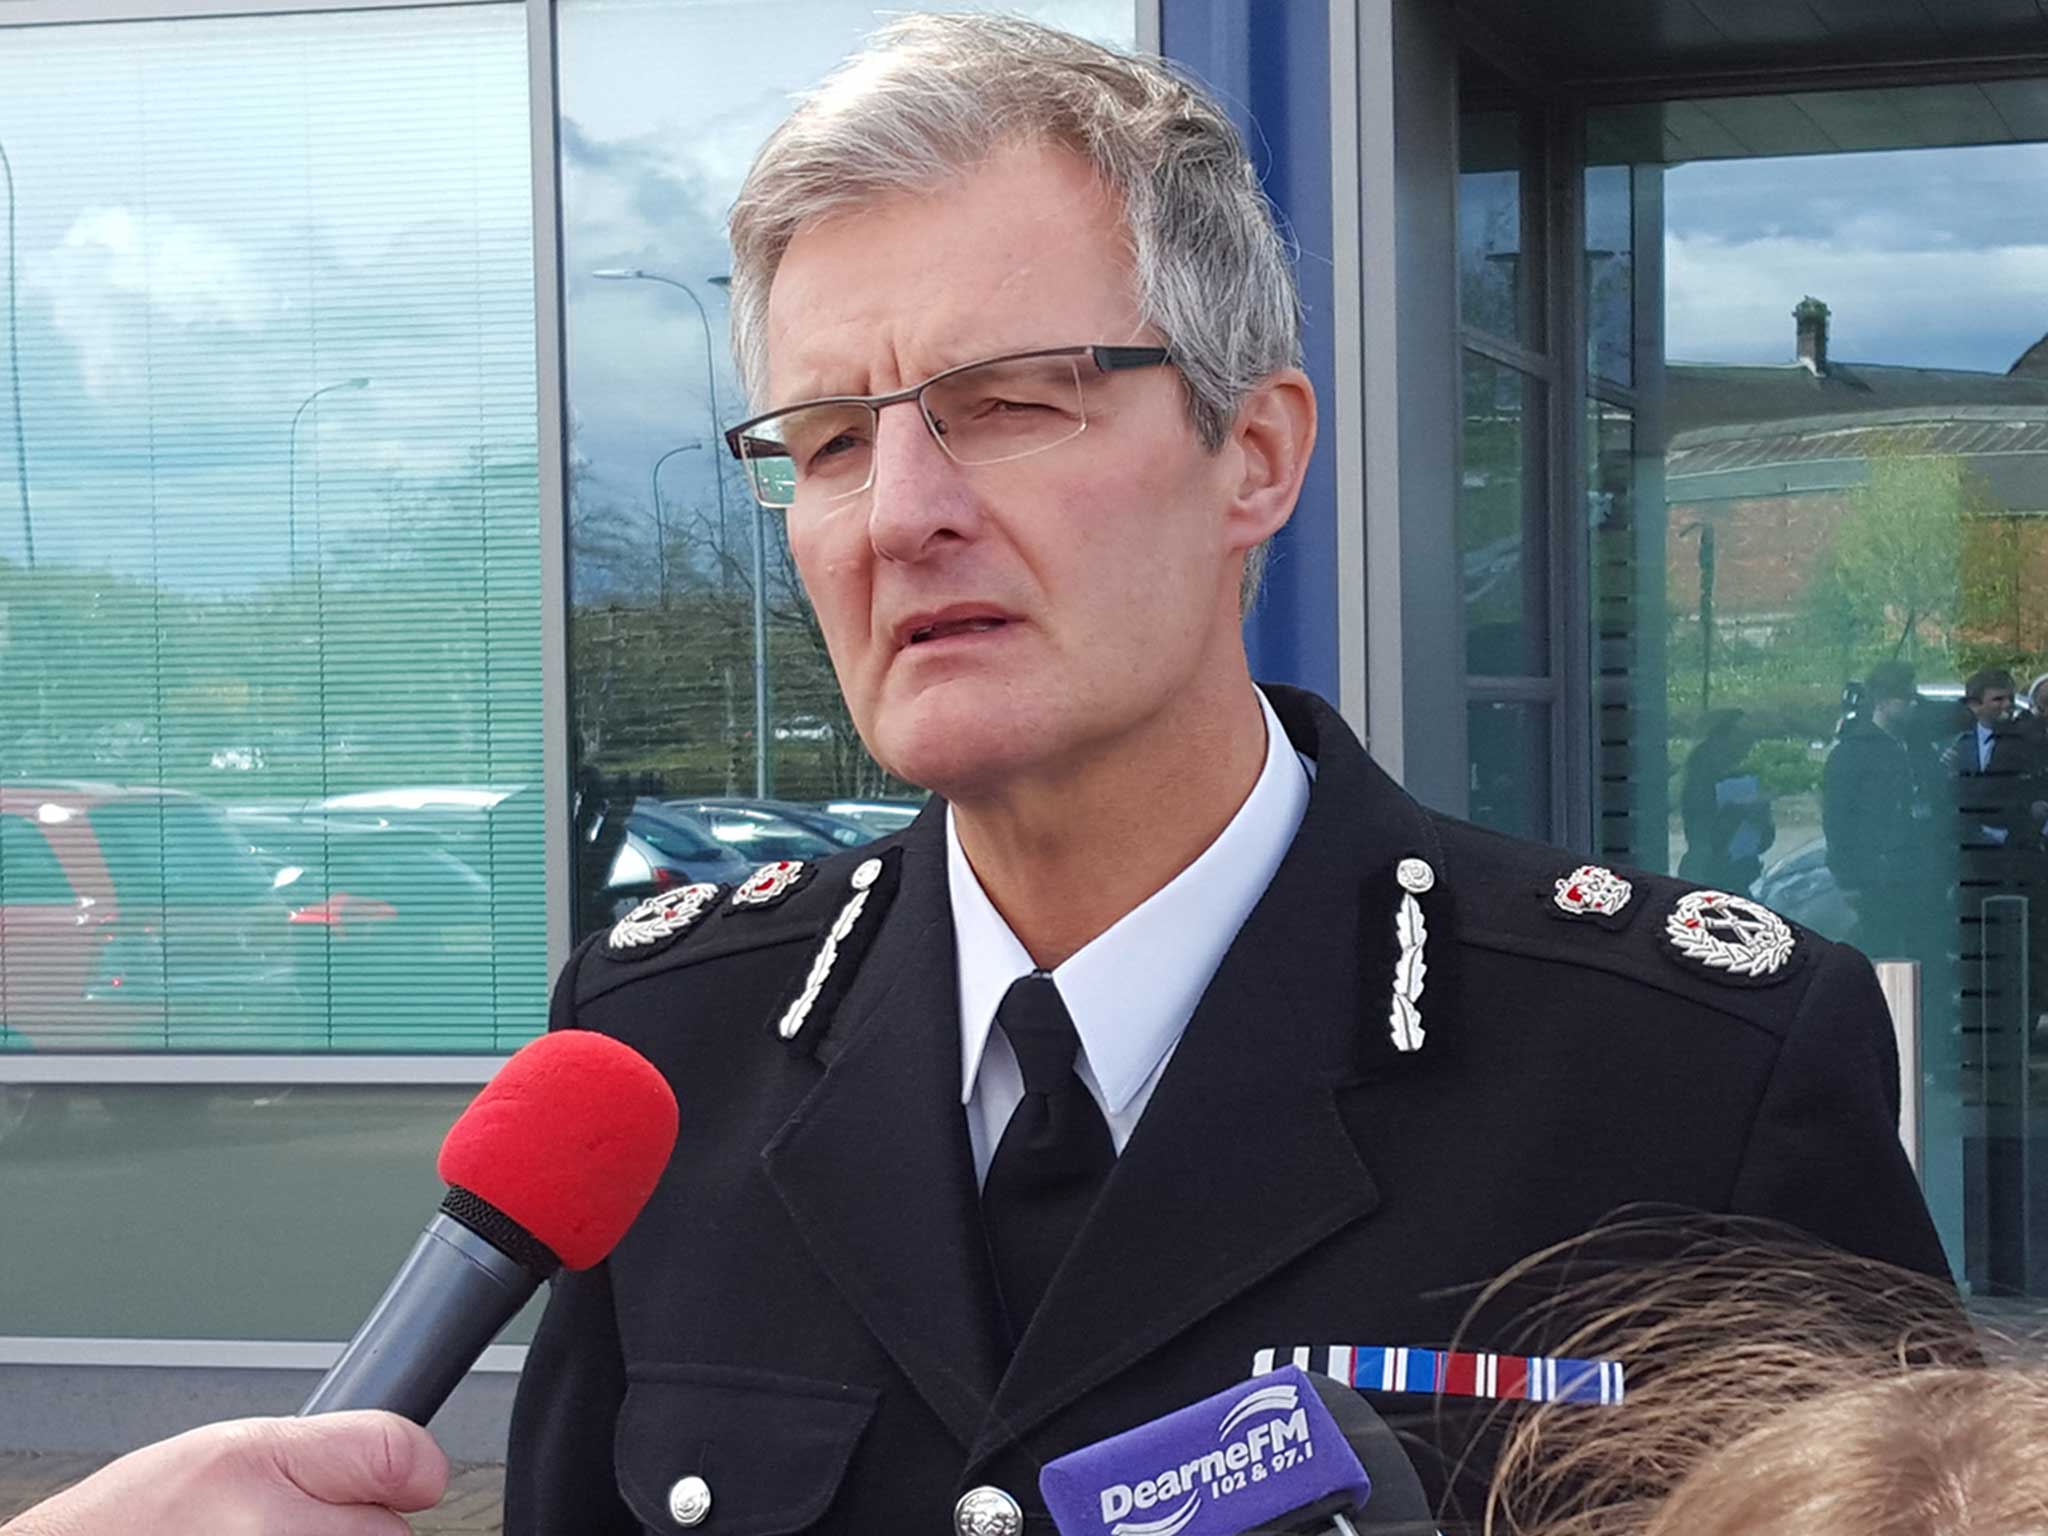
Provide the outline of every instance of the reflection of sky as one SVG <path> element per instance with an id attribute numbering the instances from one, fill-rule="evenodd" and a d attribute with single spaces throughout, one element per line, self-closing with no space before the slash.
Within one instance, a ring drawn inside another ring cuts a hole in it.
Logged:
<path id="1" fill-rule="evenodd" d="M 1831 356 L 1842 360 L 2002 371 L 2048 330 L 2048 145 L 2032 144 L 1693 163 L 1666 172 L 1667 355 L 1678 360 L 1788 363 L 1793 357 L 1792 307 L 1807 293 L 1831 307 Z"/>
<path id="2" fill-rule="evenodd" d="M 725 294 L 705 279 L 728 270 L 723 221 L 754 152 L 802 91 L 823 76 L 883 20 L 910 7 L 846 0 L 563 0 L 558 12 L 568 396 L 574 420 L 578 502 L 617 509 L 639 531 L 653 527 L 649 472 L 659 455 L 740 419 L 744 408 L 727 347 Z M 1032 0 L 1026 4 L 958 6 L 1015 11 L 1122 47 L 1133 45 L 1136 7 L 1131 0 Z M 661 497 L 672 529 L 712 510 L 721 451 L 680 453 L 661 470 Z M 708 314 L 716 367 L 717 423 L 707 400 L 704 329 L 687 297 L 655 283 L 596 280 L 591 270 L 638 267 L 688 283 Z M 735 513 L 750 502 L 728 470 L 727 501 Z"/>
<path id="3" fill-rule="evenodd" d="M 30 486 L 39 563 L 99 566 L 200 590 L 248 588 L 283 578 L 291 486 L 288 431 L 296 408 L 315 388 L 358 376 L 371 387 L 326 395 L 301 420 L 296 457 L 300 551 L 319 529 L 331 550 L 388 528 L 394 504 L 470 472 L 482 452 L 503 464 L 533 455 L 531 204 L 524 22 L 519 6 L 12 29 L 0 54 L 0 130 L 17 188 L 20 352 Z M 10 418 L 0 433 L 0 557 L 19 559 L 23 546 Z"/>

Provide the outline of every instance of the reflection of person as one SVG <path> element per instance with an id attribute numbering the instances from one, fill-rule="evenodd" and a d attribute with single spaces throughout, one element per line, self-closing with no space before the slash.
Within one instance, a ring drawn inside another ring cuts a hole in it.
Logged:
<path id="1" fill-rule="evenodd" d="M 2022 696 L 2027 701 L 2028 712 L 2025 718 L 2037 732 L 2048 726 L 2048 673 L 2041 673 L 2030 682 Z"/>
<path id="2" fill-rule="evenodd" d="M 1705 732 L 1687 760 L 1681 791 L 1681 813 L 1687 848 L 1677 871 L 1686 879 L 1731 892 L 1746 893 L 1761 871 L 1762 855 L 1775 841 L 1776 830 L 1770 802 L 1756 774 L 1742 772 L 1743 760 L 1754 745 L 1754 735 L 1744 727 L 1742 710 L 1723 710 L 1708 716 Z"/>
<path id="3" fill-rule="evenodd" d="M 2044 790 L 2041 756 L 2034 743 L 2013 725 L 2015 690 L 2012 675 L 2002 668 L 1984 668 L 1972 674 L 1965 682 L 1965 702 L 1973 721 L 1947 746 L 1942 760 L 1957 783 L 1957 804 L 1964 847 L 1984 856 L 1987 868 L 2003 868 L 2006 862 L 1996 855 L 2031 853 L 2041 849 L 2048 804 L 2041 803 Z"/>
<path id="4" fill-rule="evenodd" d="M 572 809 L 574 861 L 575 932 L 586 933 L 604 927 L 617 917 L 609 887 L 612 869 L 626 837 L 626 820 L 634 798 L 630 788 L 603 775 L 586 765 L 579 774 Z"/>
<path id="5" fill-rule="evenodd" d="M 0 1528 L 0 1536 L 258 1536 L 404 1536 L 410 1528 L 398 1511 L 424 1511 L 439 1502 L 447 1483 L 447 1462 L 427 1431 L 397 1416 L 376 1412 L 350 1412 L 299 1419 L 256 1419 L 209 1425 L 130 1453 Z"/>
<path id="6" fill-rule="evenodd" d="M 644 1051 L 673 1081 L 692 1127 L 645 1213 L 607 1264 L 557 1280 L 522 1378 L 506 1473 L 508 1531 L 634 1533 L 709 1514 L 737 1529 L 886 1534 L 941 1529 L 962 1490 L 1034 1506 L 1045 1459 L 1228 1387 L 1265 1351 L 1301 1344 L 1443 1341 L 1462 1312 L 1460 1288 L 1633 1198 L 1764 1212 L 1929 1271 L 1943 1261 L 1895 1132 L 1898 1078 L 1882 1001 L 1864 959 L 1743 901 L 1606 869 L 1429 813 L 1374 766 L 1337 712 L 1307 693 L 1251 684 L 1240 627 L 1247 567 L 1294 507 L 1315 428 L 1285 247 L 1225 113 L 1163 67 L 1006 17 L 903 18 L 770 137 L 733 210 L 735 342 L 759 411 L 729 435 L 762 502 L 778 507 L 856 725 L 879 763 L 937 795 L 908 831 L 809 868 L 768 867 L 736 891 L 676 892 L 578 950 L 556 986 L 551 1024 L 608 1031 Z M 1427 1402 L 1381 1405 L 1431 1437 Z"/>
<path id="7" fill-rule="evenodd" d="M 1911 727 L 1917 692 L 1913 668 L 1901 662 L 1883 662 L 1872 667 L 1864 685 L 1862 711 L 1846 720 L 1824 767 L 1821 798 L 1828 867 L 1857 910 L 1857 945 L 1873 957 L 1925 957 L 1946 938 L 1944 925 L 1929 918 L 1929 908 L 1944 897 L 1949 883 L 1941 871 L 1939 851 L 1945 828 L 1936 814 L 1932 787 L 1936 769 L 1931 751 L 1913 741 Z"/>

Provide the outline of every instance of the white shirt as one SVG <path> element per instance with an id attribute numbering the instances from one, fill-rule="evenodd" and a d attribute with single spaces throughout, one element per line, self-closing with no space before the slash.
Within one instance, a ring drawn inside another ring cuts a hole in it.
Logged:
<path id="1" fill-rule="evenodd" d="M 1176 877 L 1051 973 L 1083 1044 L 1076 1071 L 1102 1109 L 1119 1155 L 1129 1139 L 1190 1017 L 1225 953 L 1281 863 L 1307 809 L 1309 765 L 1293 751 L 1279 720 L 1261 693 L 1267 740 L 1265 765 L 1244 804 L 1211 845 Z M 963 853 L 949 806 L 946 817 L 949 892 L 957 944 L 963 1094 L 978 1183 L 985 1178 L 1001 1133 L 1023 1096 L 1022 1076 L 1007 1038 L 993 1028 L 996 1010 L 1012 982 L 1036 969 L 1028 953 L 990 901 Z"/>

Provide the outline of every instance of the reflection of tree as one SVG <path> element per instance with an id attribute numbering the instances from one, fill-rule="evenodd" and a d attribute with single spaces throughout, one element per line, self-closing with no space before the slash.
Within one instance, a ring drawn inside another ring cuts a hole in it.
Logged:
<path id="1" fill-rule="evenodd" d="M 196 593 L 136 578 L 43 564 L 33 571 L 0 562 L 0 601 L 10 638 L 0 676 L 0 773 L 95 778 L 282 799 L 409 782 L 527 782 L 540 772 L 539 639 L 534 593 L 540 556 L 531 449 L 482 450 L 458 473 L 393 481 L 356 501 L 332 497 L 317 565 L 302 558 L 295 579 L 234 593 Z M 226 761 L 262 762 L 261 772 L 229 773 L 213 766 L 217 753 Z"/>
<path id="2" fill-rule="evenodd" d="M 698 489 L 696 504 L 673 503 L 674 546 L 668 604 L 656 602 L 646 587 L 614 586 L 606 601 L 579 602 L 571 620 L 571 683 L 582 760 L 657 794 L 734 793 L 751 783 L 753 699 L 753 516 L 728 516 L 722 528 L 705 486 Z M 780 516 L 761 518 L 772 729 L 779 733 L 770 743 L 777 795 L 797 799 L 905 794 L 909 787 L 889 777 L 866 753 L 845 706 L 814 610 L 804 594 Z"/>
<path id="3" fill-rule="evenodd" d="M 1988 492 L 1958 456 L 1916 453 L 1896 438 L 1872 449 L 1866 482 L 1851 494 L 1848 513 L 1835 534 L 1818 595 L 1837 610 L 1837 622 L 1850 634 L 1860 637 L 1890 655 L 1915 659 L 1927 650 L 1946 658 L 1953 653 L 1966 582 L 1963 558 L 1966 526 L 1997 507 Z"/>

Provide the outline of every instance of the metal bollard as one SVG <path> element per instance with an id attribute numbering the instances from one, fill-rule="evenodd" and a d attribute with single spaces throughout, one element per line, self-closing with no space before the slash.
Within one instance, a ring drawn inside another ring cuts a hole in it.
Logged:
<path id="1" fill-rule="evenodd" d="M 1899 1062 L 1900 1080 L 1900 1102 L 1899 1135 L 1912 1168 L 1918 1177 L 1922 1164 L 1922 1074 L 1920 1040 L 1921 994 L 1921 966 L 1912 960 L 1878 960 L 1873 965 L 1892 1020 Z"/>

